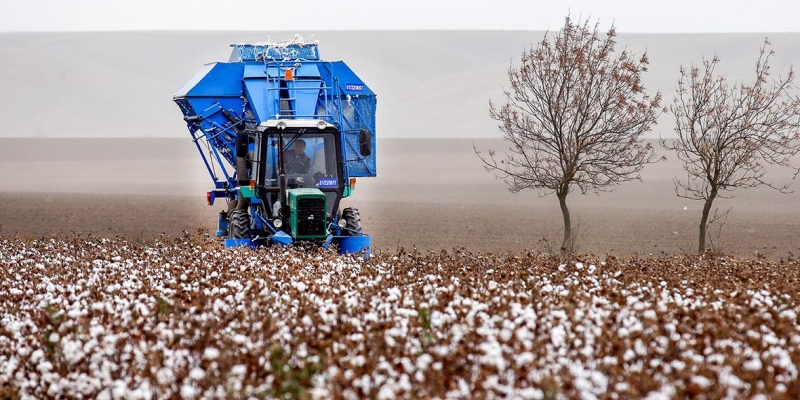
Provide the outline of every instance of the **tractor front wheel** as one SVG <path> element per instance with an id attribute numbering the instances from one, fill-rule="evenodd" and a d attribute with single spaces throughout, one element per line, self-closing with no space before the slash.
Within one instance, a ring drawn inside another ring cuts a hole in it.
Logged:
<path id="1" fill-rule="evenodd" d="M 357 208 L 350 207 L 343 210 L 341 218 L 346 221 L 346 227 L 342 231 L 342 236 L 359 236 L 363 233 L 361 224 L 361 220 L 359 212 Z"/>
<path id="2" fill-rule="evenodd" d="M 234 209 L 229 214 L 229 238 L 234 239 L 250 239 L 250 218 L 246 209 Z"/>

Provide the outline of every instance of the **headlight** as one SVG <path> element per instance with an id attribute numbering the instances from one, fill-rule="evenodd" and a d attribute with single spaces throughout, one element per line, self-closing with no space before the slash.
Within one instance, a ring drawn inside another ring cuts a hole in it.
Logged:
<path id="1" fill-rule="evenodd" d="M 282 130 L 286 128 L 287 127 L 287 123 L 284 121 L 279 121 L 276 126 L 276 128 Z"/>
<path id="2" fill-rule="evenodd" d="M 279 228 L 278 229 L 282 227 L 282 223 L 283 224 L 281 219 L 276 219 L 272 221 L 275 228 Z"/>
<path id="3" fill-rule="evenodd" d="M 347 221 L 343 219 L 339 219 L 337 223 L 337 225 L 341 228 L 345 228 L 347 224 Z"/>
<path id="4" fill-rule="evenodd" d="M 318 129 L 322 130 L 326 129 L 328 124 L 324 121 L 320 120 L 317 124 Z"/>

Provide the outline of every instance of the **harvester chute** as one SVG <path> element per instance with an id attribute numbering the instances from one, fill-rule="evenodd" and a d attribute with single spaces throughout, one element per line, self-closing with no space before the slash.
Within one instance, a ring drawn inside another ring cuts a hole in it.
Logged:
<path id="1" fill-rule="evenodd" d="M 292 41 L 274 44 L 235 44 L 228 62 L 207 63 L 173 98 L 182 112 L 191 136 L 214 183 L 214 189 L 206 193 L 209 204 L 220 198 L 228 200 L 229 208 L 220 213 L 218 235 L 226 237 L 226 245 L 288 244 L 300 241 L 337 245 L 341 252 L 371 251 L 371 239 L 361 231 L 359 210 L 341 207 L 341 200 L 351 195 L 355 178 L 376 176 L 376 94 L 342 61 L 325 61 L 320 59 L 317 43 L 304 43 L 298 36 Z"/>

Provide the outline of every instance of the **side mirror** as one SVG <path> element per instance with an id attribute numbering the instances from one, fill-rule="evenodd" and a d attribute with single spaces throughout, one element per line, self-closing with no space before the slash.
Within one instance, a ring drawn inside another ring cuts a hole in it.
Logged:
<path id="1" fill-rule="evenodd" d="M 370 156 L 373 150 L 372 143 L 372 135 L 370 131 L 366 129 L 359 130 L 359 151 L 362 156 Z"/>

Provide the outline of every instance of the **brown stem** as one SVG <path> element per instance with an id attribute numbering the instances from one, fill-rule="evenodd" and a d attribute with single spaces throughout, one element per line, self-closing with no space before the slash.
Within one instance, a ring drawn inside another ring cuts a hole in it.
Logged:
<path id="1" fill-rule="evenodd" d="M 707 228 L 707 224 L 708 218 L 712 204 L 717 194 L 717 190 L 712 190 L 709 197 L 705 201 L 702 213 L 702 215 L 699 227 L 699 240 L 698 253 L 702 255 L 705 251 L 705 244 Z"/>
<path id="2" fill-rule="evenodd" d="M 566 198 L 568 193 L 568 189 L 562 189 L 557 192 L 557 196 L 559 200 L 560 207 L 562 212 L 564 224 L 564 234 L 561 248 L 563 252 L 571 252 L 572 250 L 570 241 L 571 237 L 571 226 L 570 215 L 568 207 L 566 203 Z"/>

